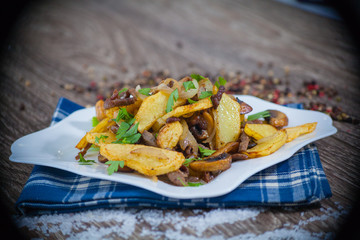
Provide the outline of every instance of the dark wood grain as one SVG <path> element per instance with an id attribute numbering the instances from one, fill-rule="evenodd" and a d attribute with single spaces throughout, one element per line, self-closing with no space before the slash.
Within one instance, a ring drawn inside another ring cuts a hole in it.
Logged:
<path id="1" fill-rule="evenodd" d="M 63 86 L 67 84 L 75 84 L 84 88 L 88 87 L 91 81 L 122 82 L 131 85 L 130 80 L 147 69 L 155 71 L 167 69 L 175 79 L 190 72 L 215 73 L 222 69 L 230 72 L 239 70 L 248 74 L 259 70 L 258 62 L 273 63 L 274 76 L 283 76 L 285 65 L 290 69 L 290 88 L 299 89 L 303 80 L 315 79 L 321 84 L 334 86 L 342 98 L 337 104 L 354 117 L 360 118 L 359 82 L 357 72 L 358 54 L 352 44 L 342 22 L 321 17 L 272 1 L 163 1 L 46 1 L 34 4 L 22 15 L 7 42 L 2 48 L 0 71 L 0 124 L 1 128 L 0 143 L 2 153 L 0 161 L 0 194 L 6 208 L 15 214 L 14 205 L 31 171 L 33 166 L 13 163 L 9 161 L 11 143 L 20 137 L 48 126 L 59 97 L 63 96 L 82 105 L 94 104 L 96 100 L 94 94 L 66 90 Z M 271 208 L 264 211 L 253 220 L 238 221 L 228 226 L 217 226 L 206 231 L 205 236 L 220 234 L 226 238 L 248 233 L 259 234 L 287 226 L 292 226 L 321 214 L 325 209 L 329 211 L 343 207 L 349 208 L 356 200 L 356 194 L 359 190 L 359 126 L 349 123 L 335 122 L 338 133 L 333 136 L 317 141 L 320 157 L 333 192 L 333 198 L 322 201 L 321 205 L 292 210 Z M 310 221 L 300 227 L 308 231 L 318 233 L 335 232 L 346 216 L 342 215 L 338 218 L 329 218 L 324 221 Z M 141 238 L 141 229 L 147 227 L 146 222 L 137 225 L 132 237 Z M 33 237 L 47 237 L 42 232 L 21 229 Z M 108 223 L 94 221 L 87 224 L 105 228 Z M 49 237 L 61 239 L 67 237 L 60 232 Z M 190 216 L 194 214 L 193 210 L 183 210 L 183 215 Z M 163 226 L 165 230 L 172 226 Z M 191 228 L 186 232 L 191 235 Z"/>

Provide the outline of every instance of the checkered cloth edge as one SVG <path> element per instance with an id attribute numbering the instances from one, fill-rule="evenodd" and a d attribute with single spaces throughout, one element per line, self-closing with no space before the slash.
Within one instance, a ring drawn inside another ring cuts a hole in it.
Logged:
<path id="1" fill-rule="evenodd" d="M 321 164 L 315 144 L 309 144 L 300 150 L 287 160 L 257 173 L 250 177 L 231 192 L 222 196 L 211 198 L 189 199 L 178 199 L 170 198 L 133 186 L 121 183 L 87 177 L 54 168 L 42 166 L 35 166 L 16 204 L 16 208 L 23 214 L 41 214 L 57 212 L 72 212 L 100 208 L 127 207 L 183 208 L 212 208 L 246 206 L 294 206 L 310 204 L 332 196 L 331 190 Z M 83 107 L 65 98 L 60 98 L 52 119 L 52 125 L 60 121 L 73 112 Z M 293 104 L 289 107 L 302 108 L 302 104 Z"/>

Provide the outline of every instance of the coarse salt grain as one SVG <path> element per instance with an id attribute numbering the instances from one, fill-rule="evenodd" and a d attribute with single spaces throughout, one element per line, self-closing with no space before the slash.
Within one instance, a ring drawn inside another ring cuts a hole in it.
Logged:
<path id="1" fill-rule="evenodd" d="M 207 210 L 195 209 L 191 212 L 195 215 L 185 216 L 182 211 L 176 210 L 171 210 L 165 211 L 157 209 L 101 209 L 81 212 L 35 216 L 19 216 L 14 218 L 19 228 L 25 227 L 32 231 L 38 232 L 45 236 L 62 233 L 68 239 L 99 239 L 119 237 L 124 238 L 128 238 L 135 234 L 143 238 L 162 239 L 186 239 L 191 240 L 206 239 L 210 240 L 221 239 L 255 239 L 259 240 L 266 239 L 328 239 L 333 237 L 333 233 L 314 233 L 304 230 L 303 227 L 315 221 L 322 221 L 332 218 L 336 219 L 340 216 L 349 213 L 342 206 L 338 206 L 337 209 L 329 208 L 321 208 L 322 215 L 311 217 L 305 220 L 300 220 L 298 224 L 284 224 L 283 227 L 256 235 L 253 233 L 241 233 L 230 238 L 224 235 L 220 232 L 213 232 L 215 225 L 234 224 L 241 221 L 250 220 L 255 222 L 258 215 L 267 210 L 267 208 L 250 208 L 216 209 Z M 295 211 L 291 208 L 283 208 L 284 211 Z"/>

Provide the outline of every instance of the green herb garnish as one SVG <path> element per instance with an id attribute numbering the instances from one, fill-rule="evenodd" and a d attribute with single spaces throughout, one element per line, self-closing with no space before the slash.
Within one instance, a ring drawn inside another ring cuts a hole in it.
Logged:
<path id="1" fill-rule="evenodd" d="M 206 78 L 198 74 L 191 74 L 191 76 L 190 74 L 191 78 L 197 80 L 198 82 L 202 80 L 203 79 L 204 79 Z"/>
<path id="2" fill-rule="evenodd" d="M 105 141 L 105 139 L 109 137 L 105 135 L 100 135 L 100 137 L 97 137 L 96 135 L 95 139 L 95 143 L 98 143 L 98 145 L 100 140 L 102 139 L 104 143 Z"/>
<path id="3" fill-rule="evenodd" d="M 92 127 L 95 127 L 99 122 L 97 118 L 98 117 L 93 116 L 95 117 L 92 117 Z"/>
<path id="4" fill-rule="evenodd" d="M 151 89 L 149 88 L 142 88 L 144 89 L 139 89 L 138 92 L 144 95 L 149 96 L 150 96 L 150 93 Z"/>
<path id="5" fill-rule="evenodd" d="M 121 138 L 125 139 L 137 134 L 138 132 L 138 127 L 139 123 L 137 123 L 134 125 L 122 135 L 121 134 Z"/>
<path id="6" fill-rule="evenodd" d="M 202 185 L 205 185 L 201 182 L 188 182 L 187 185 L 189 187 L 198 187 Z"/>
<path id="7" fill-rule="evenodd" d="M 191 104 L 198 102 L 191 99 L 187 99 L 187 101 Z"/>
<path id="8" fill-rule="evenodd" d="M 185 93 L 186 92 L 191 89 L 196 89 L 196 88 L 193 82 L 191 81 L 187 81 L 189 82 L 183 82 L 183 85 L 185 89 Z"/>
<path id="9" fill-rule="evenodd" d="M 178 91 L 178 89 L 175 89 L 170 95 L 167 103 L 166 110 L 167 113 L 172 111 L 173 110 L 173 106 L 174 104 L 177 100 L 179 96 Z"/>
<path id="10" fill-rule="evenodd" d="M 139 123 L 136 124 L 131 127 L 131 126 L 129 123 L 125 122 L 121 122 L 121 123 L 117 132 L 116 136 L 117 140 L 112 143 L 125 144 L 133 144 L 137 142 L 140 139 L 141 135 L 142 134 L 138 133 L 138 127 Z"/>
<path id="11" fill-rule="evenodd" d="M 199 146 L 198 148 L 199 148 L 200 153 L 202 157 L 206 157 L 212 155 L 215 151 L 216 153 L 216 150 L 212 150 L 203 148 Z"/>
<path id="12" fill-rule="evenodd" d="M 78 161 L 80 165 L 91 165 L 96 162 L 94 161 L 96 160 L 87 160 L 83 157 L 81 153 L 77 154 L 79 155 L 79 161 Z"/>
<path id="13" fill-rule="evenodd" d="M 137 123 L 134 125 L 132 124 L 136 121 L 133 115 L 127 112 L 126 108 L 120 108 L 119 112 L 116 119 L 112 119 L 116 121 L 119 126 L 119 127 L 116 134 L 116 138 L 117 140 L 111 143 L 124 144 L 132 144 L 136 143 L 140 139 L 141 135 L 138 131 L 138 127 L 139 123 Z"/>
<path id="14" fill-rule="evenodd" d="M 141 136 L 141 134 L 140 133 L 136 133 L 136 134 L 123 138 L 120 140 L 122 144 L 134 144 L 139 141 L 139 140 Z"/>
<path id="15" fill-rule="evenodd" d="M 179 176 L 177 179 L 181 182 L 184 187 L 198 187 L 205 184 L 202 183 L 200 182 L 188 182 L 186 183 L 183 181 L 182 180 Z"/>
<path id="16" fill-rule="evenodd" d="M 185 162 L 183 164 L 183 165 L 188 167 L 191 162 L 196 161 L 202 160 L 202 158 L 189 158 L 185 159 Z"/>
<path id="17" fill-rule="evenodd" d="M 199 99 L 204 99 L 213 95 L 212 92 L 213 91 L 205 91 L 201 92 L 201 93 L 199 97 Z"/>
<path id="18" fill-rule="evenodd" d="M 100 149 L 101 148 L 95 145 L 93 143 L 90 148 L 89 147 L 88 152 L 91 151 L 99 151 Z"/>
<path id="19" fill-rule="evenodd" d="M 256 119 L 270 117 L 270 112 L 268 111 L 264 111 L 254 114 L 250 115 L 247 117 L 247 121 L 251 121 Z"/>
<path id="20" fill-rule="evenodd" d="M 118 96 L 119 95 L 122 93 L 127 91 L 128 89 L 129 88 L 124 88 L 118 92 Z"/>
<path id="21" fill-rule="evenodd" d="M 223 77 L 219 76 L 218 81 L 216 81 L 214 85 L 218 88 L 221 86 L 225 86 L 227 82 Z"/>
<path id="22" fill-rule="evenodd" d="M 127 122 L 132 120 L 134 116 L 131 114 L 127 112 L 126 108 L 120 108 L 117 116 L 116 119 L 112 119 L 115 120 L 116 122 L 120 122 L 118 121 L 123 120 Z"/>
<path id="23" fill-rule="evenodd" d="M 109 165 L 107 169 L 108 175 L 112 175 L 114 172 L 118 171 L 119 167 L 123 168 L 125 166 L 124 161 L 107 161 L 105 164 Z"/>
<path id="24" fill-rule="evenodd" d="M 116 136 L 119 138 L 123 136 L 129 129 L 132 126 L 129 123 L 125 122 L 121 122 L 117 131 Z"/>

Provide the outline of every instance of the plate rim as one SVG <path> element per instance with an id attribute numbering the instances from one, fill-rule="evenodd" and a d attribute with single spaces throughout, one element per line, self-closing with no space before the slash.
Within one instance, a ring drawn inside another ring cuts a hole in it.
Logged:
<path id="1" fill-rule="evenodd" d="M 227 172 L 221 174 L 210 183 L 197 187 L 187 188 L 175 186 L 165 183 L 159 184 L 161 185 L 165 184 L 171 186 L 171 188 L 176 188 L 176 192 L 170 192 L 158 187 L 159 183 L 144 186 L 143 180 L 146 179 L 149 181 L 154 182 L 149 178 L 136 173 L 138 176 L 142 176 L 141 180 L 137 181 L 125 182 L 112 176 L 107 175 L 105 171 L 99 177 L 99 173 L 85 172 L 81 172 L 77 169 L 68 169 L 62 167 L 51 165 L 54 162 L 49 162 L 45 164 L 38 161 L 24 158 L 16 158 L 16 148 L 19 143 L 37 134 L 45 132 L 51 129 L 55 129 L 60 128 L 68 122 L 80 115 L 85 111 L 95 111 L 95 107 L 81 109 L 73 112 L 63 119 L 55 124 L 35 132 L 26 135 L 14 141 L 11 146 L 11 154 L 9 158 L 11 162 L 39 165 L 56 168 L 77 174 L 89 177 L 113 181 L 131 185 L 156 193 L 169 198 L 186 199 L 208 198 L 221 196 L 230 192 L 242 183 L 248 178 L 258 172 L 276 164 L 287 160 L 303 147 L 310 143 L 337 133 L 337 129 L 333 124 L 333 120 L 327 115 L 323 113 L 315 111 L 302 109 L 298 109 L 280 105 L 249 95 L 232 95 L 240 98 L 248 98 L 260 102 L 259 105 L 262 103 L 273 106 L 278 109 L 278 108 L 293 111 L 308 112 L 312 114 L 318 114 L 323 117 L 327 125 L 329 131 L 325 134 L 305 140 L 297 144 L 296 150 L 288 152 L 285 158 L 275 163 L 270 162 L 266 167 L 259 165 L 254 167 L 251 175 L 245 175 L 229 186 L 224 186 L 219 190 L 215 192 L 210 191 L 204 197 L 204 194 L 199 194 L 199 188 L 205 191 L 210 188 L 212 183 L 217 183 L 221 176 Z M 271 155 L 263 157 L 246 160 L 249 161 L 260 160 L 271 156 Z M 184 197 L 184 192 L 188 193 Z M 85 133 L 87 131 L 83 129 L 78 130 L 84 130 Z M 232 163 L 237 165 L 237 162 Z M 75 160 L 73 164 L 77 163 Z"/>

